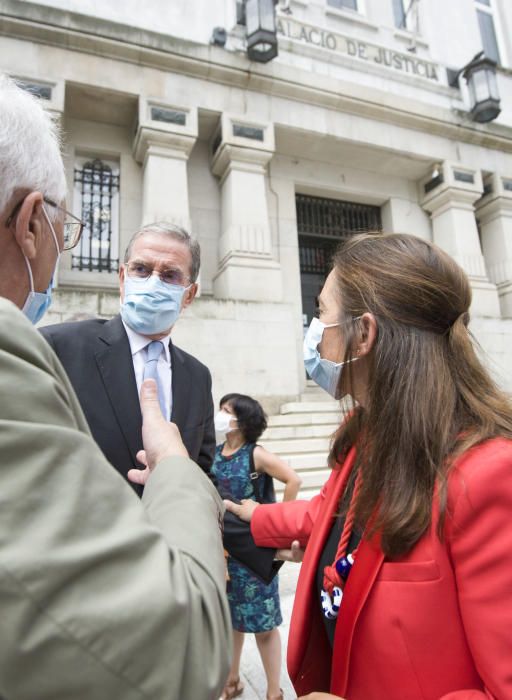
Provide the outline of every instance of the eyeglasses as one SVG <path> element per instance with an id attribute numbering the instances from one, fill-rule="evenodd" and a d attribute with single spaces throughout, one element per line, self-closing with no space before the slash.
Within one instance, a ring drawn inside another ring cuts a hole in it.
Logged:
<path id="1" fill-rule="evenodd" d="M 64 237 L 63 250 L 69 250 L 75 247 L 79 242 L 85 225 L 84 222 L 50 199 L 45 197 L 42 200 L 49 205 L 64 213 L 63 236 Z M 6 221 L 6 226 L 9 227 L 19 212 L 23 203 L 25 198 L 23 198 L 16 206 Z"/>
<path id="2" fill-rule="evenodd" d="M 186 276 L 178 269 L 154 270 L 156 269 L 149 264 L 135 261 L 126 264 L 126 268 L 128 276 L 135 279 L 146 280 L 150 278 L 153 274 L 156 271 L 161 281 L 167 284 L 185 287 L 189 285 L 191 282 L 190 278 Z"/>

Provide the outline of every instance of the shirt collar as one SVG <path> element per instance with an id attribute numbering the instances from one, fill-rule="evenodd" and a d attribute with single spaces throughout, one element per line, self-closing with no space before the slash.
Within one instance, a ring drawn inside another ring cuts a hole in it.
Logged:
<path id="1" fill-rule="evenodd" d="M 151 342 L 151 339 L 143 335 L 136 332 L 132 329 L 122 320 L 123 325 L 127 334 L 128 339 L 130 346 L 132 357 L 146 347 Z M 167 335 L 159 340 L 163 343 L 166 360 L 170 365 L 171 360 L 169 347 L 171 332 Z"/>

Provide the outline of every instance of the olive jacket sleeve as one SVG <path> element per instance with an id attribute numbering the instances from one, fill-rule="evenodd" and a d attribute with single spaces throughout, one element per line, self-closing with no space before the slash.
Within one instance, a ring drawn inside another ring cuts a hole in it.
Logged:
<path id="1" fill-rule="evenodd" d="M 178 457 L 163 460 L 150 476 L 142 501 L 110 466 L 90 436 L 86 421 L 63 369 L 50 347 L 13 304 L 2 299 L 0 303 L 0 436 L 1 462 L 0 513 L 0 696 L 8 700 L 102 700 L 147 698 L 153 700 L 207 700 L 218 697 L 228 671 L 231 642 L 231 623 L 225 595 L 224 559 L 221 538 L 222 504 L 211 482 L 191 460 Z"/>

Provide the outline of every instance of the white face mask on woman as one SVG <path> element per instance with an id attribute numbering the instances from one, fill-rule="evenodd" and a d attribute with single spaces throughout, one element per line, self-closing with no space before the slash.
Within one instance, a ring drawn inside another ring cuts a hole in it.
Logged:
<path id="1" fill-rule="evenodd" d="M 304 355 L 304 363 L 306 371 L 311 378 L 316 383 L 335 399 L 341 398 L 338 394 L 338 388 L 341 378 L 343 366 L 351 362 L 360 359 L 357 357 L 353 358 L 344 362 L 336 363 L 321 357 L 317 347 L 321 342 L 324 330 L 328 328 L 342 325 L 341 323 L 329 324 L 325 324 L 316 318 L 313 318 L 304 339 L 303 351 Z"/>
<path id="2" fill-rule="evenodd" d="M 235 427 L 231 427 L 230 423 L 233 419 L 236 423 L 236 418 L 231 414 L 223 410 L 221 410 L 215 415 L 214 419 L 215 431 L 222 434 L 226 434 L 236 429 Z"/>

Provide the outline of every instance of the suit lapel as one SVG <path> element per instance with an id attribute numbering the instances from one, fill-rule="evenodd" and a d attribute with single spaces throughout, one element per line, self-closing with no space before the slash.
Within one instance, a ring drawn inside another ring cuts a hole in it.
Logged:
<path id="1" fill-rule="evenodd" d="M 190 405 L 191 398 L 194 387 L 190 384 L 193 380 L 189 373 L 185 359 L 181 350 L 173 345 L 171 340 L 169 346 L 171 358 L 172 376 L 172 406 L 171 419 L 181 430 L 186 425 L 188 409 Z"/>
<path id="2" fill-rule="evenodd" d="M 99 333 L 99 348 L 95 354 L 95 359 L 114 413 L 131 454 L 134 464 L 136 464 L 136 452 L 142 448 L 142 435 L 141 431 L 142 419 L 138 394 L 129 342 L 120 316 L 116 316 L 113 320 L 106 322 Z"/>

